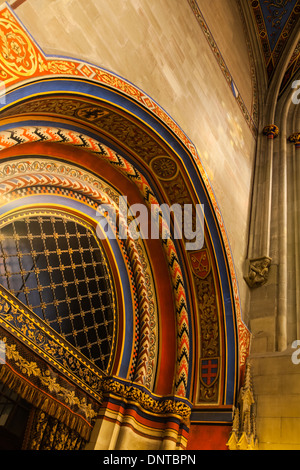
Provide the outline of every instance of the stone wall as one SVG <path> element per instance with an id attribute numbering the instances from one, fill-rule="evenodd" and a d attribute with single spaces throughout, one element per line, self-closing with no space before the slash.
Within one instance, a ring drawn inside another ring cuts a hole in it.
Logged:
<path id="1" fill-rule="evenodd" d="M 254 392 L 256 404 L 256 416 L 257 434 L 259 442 L 259 450 L 299 450 L 300 448 L 300 377 L 300 365 L 292 363 L 292 354 L 297 351 L 290 348 L 283 353 L 277 353 L 261 355 L 252 355 L 251 360 L 254 388 Z"/>

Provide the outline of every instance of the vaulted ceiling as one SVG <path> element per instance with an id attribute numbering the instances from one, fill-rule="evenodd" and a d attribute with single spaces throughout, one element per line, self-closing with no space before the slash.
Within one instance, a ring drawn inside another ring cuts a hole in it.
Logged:
<path id="1" fill-rule="evenodd" d="M 300 27 L 300 0 L 249 0 L 254 18 L 258 37 L 261 45 L 265 63 L 267 77 L 269 84 L 272 79 L 275 70 L 283 54 L 287 54 L 286 47 L 290 37 L 295 34 Z M 291 56 L 284 77 L 281 87 L 281 93 L 300 69 L 300 40 Z"/>

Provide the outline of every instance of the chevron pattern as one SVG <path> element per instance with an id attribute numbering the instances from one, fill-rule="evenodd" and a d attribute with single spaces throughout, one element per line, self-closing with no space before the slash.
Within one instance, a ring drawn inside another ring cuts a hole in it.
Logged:
<path id="1" fill-rule="evenodd" d="M 134 370 L 134 373 L 132 376 L 134 381 L 143 385 L 148 385 L 151 380 L 151 375 L 148 374 L 148 370 L 152 368 L 149 363 L 151 361 L 150 346 L 150 337 L 151 333 L 150 322 L 150 301 L 143 267 L 135 242 L 131 237 L 127 225 L 127 220 L 124 220 L 124 216 L 118 212 L 119 221 L 119 225 L 127 228 L 126 233 L 127 236 L 124 241 L 129 258 L 135 280 L 135 285 L 137 289 L 137 295 L 139 307 L 139 324 L 137 329 L 136 327 L 136 336 L 135 340 L 138 345 L 138 350 L 134 360 L 137 364 L 132 364 L 132 374 Z"/>
<path id="2" fill-rule="evenodd" d="M 4 200 L 9 200 L 8 195 L 13 195 L 17 197 L 33 194 L 44 194 L 53 193 L 54 188 L 57 194 L 70 195 L 68 196 L 78 198 L 77 194 L 84 194 L 84 196 L 90 198 L 89 203 L 97 201 L 96 206 L 94 202 L 95 211 L 99 204 L 113 204 L 113 202 L 107 195 L 91 185 L 78 179 L 67 177 L 64 170 L 61 174 L 48 174 L 45 167 L 43 173 L 39 167 L 40 173 L 31 173 L 34 169 L 34 163 L 26 162 L 27 166 L 23 162 L 18 164 L 22 171 L 27 171 L 25 175 L 21 176 L 14 175 L 8 179 L 3 176 L 3 172 L 0 171 L 0 195 Z M 140 319 L 139 310 L 143 311 L 143 323 L 145 323 L 149 309 L 148 300 L 148 290 L 144 295 L 146 283 L 144 271 L 138 252 L 135 246 L 135 242 L 128 235 L 124 248 L 128 262 L 127 267 L 131 277 L 134 296 L 134 307 L 136 323 L 135 327 L 136 341 L 135 349 L 133 353 L 134 357 L 131 374 L 133 377 L 137 360 L 137 353 L 139 342 L 139 325 Z M 155 361 L 149 351 L 149 346 L 143 344 L 144 354 L 146 354 L 148 361 Z M 141 371 L 140 376 L 140 382 L 145 383 L 151 381 L 151 377 L 144 377 Z M 134 283 L 134 275 L 138 271 L 138 283 Z M 87 175 L 82 175 L 84 181 Z M 33 190 L 38 188 L 39 192 Z M 8 171 L 7 166 L 6 164 L 6 172 Z M 73 169 L 70 173 L 74 174 Z M 52 172 L 54 166 L 52 163 Z M 76 190 L 76 193 L 71 192 Z M 148 325 L 150 320 L 147 320 Z"/>
<path id="3" fill-rule="evenodd" d="M 150 209 L 151 204 L 159 204 L 149 184 L 144 176 L 140 174 L 135 167 L 121 156 L 93 138 L 70 130 L 48 127 L 32 127 L 28 126 L 1 132 L 0 137 L 0 150 L 6 149 L 17 145 L 35 142 L 53 142 L 67 144 L 89 151 L 104 159 L 114 166 L 131 181 L 137 186 L 144 198 L 146 204 Z M 188 379 L 189 349 L 189 322 L 186 297 L 182 273 L 174 242 L 170 238 L 164 241 L 163 245 L 168 264 L 173 287 L 176 308 L 177 324 L 177 367 L 175 381 L 175 394 L 182 397 L 186 396 L 187 383 Z M 140 352 L 137 364 L 137 369 L 135 379 L 140 379 L 143 375 L 145 378 L 147 366 L 146 355 L 144 347 L 149 337 L 147 320 L 141 322 L 142 343 L 140 346 Z M 139 297 L 142 302 L 145 297 L 146 293 L 142 284 L 139 290 Z M 167 229 L 161 217 L 160 220 L 160 235 L 164 234 Z M 146 312 L 141 318 L 147 318 L 147 312 L 143 303 L 141 313 Z"/>

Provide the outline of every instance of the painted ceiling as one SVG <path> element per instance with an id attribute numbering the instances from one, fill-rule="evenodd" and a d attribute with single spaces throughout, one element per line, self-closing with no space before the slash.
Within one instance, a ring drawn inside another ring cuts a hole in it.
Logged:
<path id="1" fill-rule="evenodd" d="M 250 0 L 255 22 L 265 61 L 267 76 L 270 83 L 275 70 L 284 51 L 289 38 L 295 29 L 299 28 L 300 8 L 300 0 Z M 282 88 L 286 86 L 299 69 L 300 65 L 300 47 L 299 43 L 290 61 L 283 81 Z"/>

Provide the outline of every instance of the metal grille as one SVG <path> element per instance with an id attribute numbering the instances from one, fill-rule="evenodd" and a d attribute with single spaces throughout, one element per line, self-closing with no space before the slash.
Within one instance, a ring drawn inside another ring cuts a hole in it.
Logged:
<path id="1" fill-rule="evenodd" d="M 103 370 L 107 369 L 112 348 L 115 308 L 113 286 L 105 258 L 92 230 L 75 220 L 54 216 L 28 216 L 1 227 L 0 232 L 0 283 L 5 287 L 87 357 Z"/>

